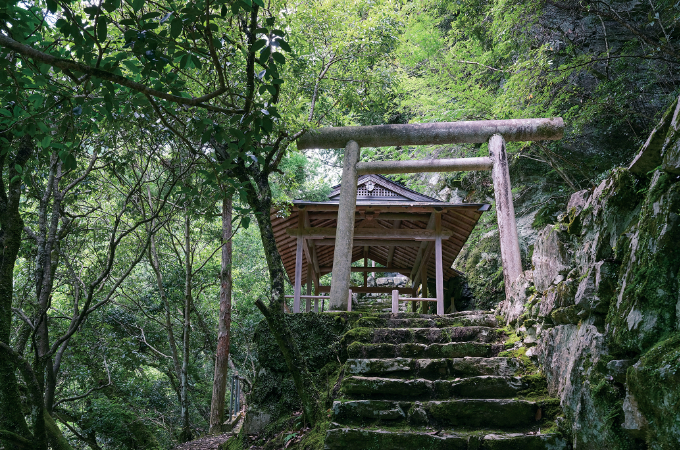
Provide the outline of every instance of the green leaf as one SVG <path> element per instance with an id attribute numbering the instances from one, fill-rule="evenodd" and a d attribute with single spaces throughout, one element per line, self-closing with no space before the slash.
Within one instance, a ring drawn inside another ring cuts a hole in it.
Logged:
<path id="1" fill-rule="evenodd" d="M 177 38 L 181 33 L 183 24 L 181 19 L 179 18 L 174 18 L 171 22 L 171 28 L 170 33 L 172 38 Z"/>
<path id="2" fill-rule="evenodd" d="M 64 166 L 67 170 L 76 169 L 77 165 L 76 159 L 71 153 L 67 154 L 64 162 Z"/>
<path id="3" fill-rule="evenodd" d="M 194 65 L 197 69 L 201 69 L 202 68 L 202 64 L 200 60 L 197 55 L 192 54 L 191 57 L 191 59 Z"/>
<path id="4" fill-rule="evenodd" d="M 48 148 L 50 146 L 52 139 L 52 137 L 48 135 L 43 138 L 41 142 L 41 146 L 44 148 Z"/>
<path id="5" fill-rule="evenodd" d="M 264 48 L 261 53 L 260 56 L 260 61 L 265 65 L 271 53 L 271 47 L 267 46 L 269 47 Z"/>
<path id="6" fill-rule="evenodd" d="M 253 4 L 254 3 L 259 6 L 261 7 L 265 7 L 264 2 L 261 0 L 253 0 Z"/>
<path id="7" fill-rule="evenodd" d="M 14 184 L 16 181 L 21 179 L 21 177 L 17 175 L 18 176 L 15 176 L 11 179 L 10 184 Z"/>
<path id="8" fill-rule="evenodd" d="M 273 122 L 270 118 L 266 117 L 263 117 L 262 120 L 262 128 L 269 133 L 271 133 L 273 129 Z"/>
<path id="9" fill-rule="evenodd" d="M 15 164 L 15 169 L 17 172 L 17 173 L 21 174 L 23 173 L 23 169 L 19 164 Z"/>
<path id="10" fill-rule="evenodd" d="M 264 39 L 259 39 L 253 44 L 252 51 L 254 52 L 264 47 L 267 43 L 268 42 Z"/>
<path id="11" fill-rule="evenodd" d="M 187 54 L 185 54 L 182 58 L 180 62 L 180 69 L 185 69 L 189 61 L 189 55 Z"/>
<path id="12" fill-rule="evenodd" d="M 142 9 L 143 5 L 144 7 L 145 0 L 133 0 L 132 3 L 132 7 L 135 12 L 137 12 Z"/>
<path id="13" fill-rule="evenodd" d="M 46 4 L 48 9 L 51 13 L 55 13 L 57 11 L 58 5 L 56 1 L 54 0 L 47 0 Z"/>
<path id="14" fill-rule="evenodd" d="M 248 228 L 250 224 L 250 216 L 245 216 L 241 218 L 241 223 L 244 229 L 248 229 Z"/>
<path id="15" fill-rule="evenodd" d="M 273 52 L 273 60 L 280 64 L 285 64 L 285 58 L 282 53 L 275 52 L 274 54 Z"/>
<path id="16" fill-rule="evenodd" d="M 0 115 L 2 115 L 8 117 L 12 117 L 12 114 L 9 110 L 5 109 L 0 109 Z"/>
<path id="17" fill-rule="evenodd" d="M 102 5 L 105 10 L 110 13 L 114 11 L 120 7 L 120 0 L 106 0 Z"/>
<path id="18" fill-rule="evenodd" d="M 279 39 L 275 42 L 277 42 L 281 49 L 282 49 L 287 52 L 291 52 L 292 51 L 290 46 L 289 45 L 286 41 L 282 39 Z"/>
<path id="19" fill-rule="evenodd" d="M 101 15 L 98 19 L 97 24 L 97 37 L 100 43 L 106 41 L 107 37 L 107 22 L 105 17 Z"/>

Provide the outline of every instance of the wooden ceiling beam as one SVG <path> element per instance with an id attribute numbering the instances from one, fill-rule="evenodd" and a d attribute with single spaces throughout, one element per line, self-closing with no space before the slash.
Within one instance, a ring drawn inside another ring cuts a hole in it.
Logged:
<path id="1" fill-rule="evenodd" d="M 354 231 L 354 237 L 355 241 L 365 239 L 398 239 L 422 241 L 429 241 L 435 239 L 435 231 L 431 229 L 412 228 L 406 229 L 370 228 L 356 228 Z M 336 232 L 335 228 L 318 227 L 306 228 L 301 228 L 290 228 L 286 229 L 286 233 L 290 236 L 303 237 L 307 239 L 320 239 L 335 238 Z M 451 230 L 442 230 L 441 234 L 444 239 L 448 239 L 453 234 Z"/>

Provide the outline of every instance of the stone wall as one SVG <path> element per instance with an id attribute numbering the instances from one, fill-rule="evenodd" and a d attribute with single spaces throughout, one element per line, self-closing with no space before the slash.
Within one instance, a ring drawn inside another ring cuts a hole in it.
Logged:
<path id="1" fill-rule="evenodd" d="M 635 166 L 616 169 L 596 188 L 574 193 L 557 224 L 545 226 L 535 241 L 531 270 L 524 272 L 511 288 L 511 294 L 497 309 L 522 338 L 528 355 L 540 363 L 546 375 L 551 393 L 559 397 L 570 423 L 574 449 L 614 449 L 635 448 L 668 449 L 680 448 L 680 156 L 680 108 L 676 101 L 663 119 L 653 140 L 648 141 L 640 153 L 653 152 L 658 164 L 645 173 Z"/>

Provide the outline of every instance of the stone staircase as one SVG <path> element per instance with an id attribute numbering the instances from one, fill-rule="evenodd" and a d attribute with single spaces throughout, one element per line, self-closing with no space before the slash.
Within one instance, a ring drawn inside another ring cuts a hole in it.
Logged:
<path id="1" fill-rule="evenodd" d="M 503 349 L 504 335 L 492 313 L 481 311 L 468 311 L 441 316 L 422 315 L 413 313 L 381 314 L 362 318 L 344 337 L 342 343 L 346 359 L 339 395 L 331 410 L 331 424 L 325 440 L 325 449 L 458 449 L 462 450 L 493 449 L 557 450 L 567 448 L 566 442 L 557 435 L 541 431 L 549 428 L 556 429 L 554 420 L 560 412 L 558 401 L 545 397 L 544 380 L 539 374 L 531 374 L 519 358 L 497 356 Z"/>

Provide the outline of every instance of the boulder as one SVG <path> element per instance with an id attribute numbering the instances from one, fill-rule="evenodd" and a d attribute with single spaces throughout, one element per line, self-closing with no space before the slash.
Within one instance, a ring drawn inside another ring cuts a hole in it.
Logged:
<path id="1" fill-rule="evenodd" d="M 584 277 L 580 282 L 576 291 L 574 302 L 577 308 L 579 316 L 586 317 L 592 313 L 606 314 L 608 310 L 611 299 L 616 295 L 618 264 L 601 261 L 594 264 L 586 273 Z"/>
<path id="2" fill-rule="evenodd" d="M 553 226 L 548 225 L 539 233 L 534 246 L 534 252 L 532 256 L 532 263 L 534 267 L 533 274 L 534 285 L 539 293 L 543 292 L 549 288 L 551 284 L 556 281 L 558 277 L 566 275 L 570 269 L 570 258 L 567 249 L 567 236 L 562 232 L 553 228 Z"/>

